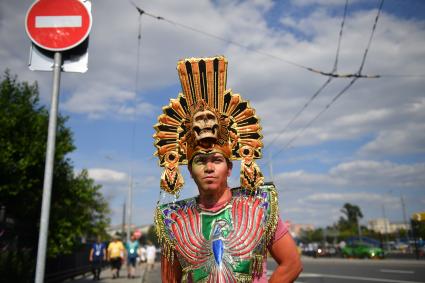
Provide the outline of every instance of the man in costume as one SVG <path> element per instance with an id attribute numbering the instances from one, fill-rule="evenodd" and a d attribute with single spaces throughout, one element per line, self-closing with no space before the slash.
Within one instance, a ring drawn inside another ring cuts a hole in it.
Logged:
<path id="1" fill-rule="evenodd" d="M 278 211 L 278 199 L 276 190 L 273 184 L 263 182 L 264 178 L 254 159 L 261 158 L 262 138 L 259 121 L 253 108 L 237 94 L 226 88 L 227 72 L 227 61 L 223 56 L 207 58 L 191 58 L 178 62 L 177 68 L 183 92 L 167 106 L 163 108 L 163 113 L 159 116 L 154 137 L 160 166 L 164 167 L 160 185 L 165 192 L 178 196 L 184 182 L 179 169 L 179 164 L 187 164 L 190 173 L 198 188 L 199 196 L 164 204 L 158 204 L 155 217 L 156 231 L 162 246 L 161 273 L 163 282 L 267 282 L 266 263 L 268 251 L 279 266 L 274 270 L 269 282 L 293 282 L 302 270 L 301 262 L 294 242 L 280 218 Z M 241 187 L 232 189 L 228 187 L 227 181 L 233 166 L 231 160 L 241 160 Z"/>

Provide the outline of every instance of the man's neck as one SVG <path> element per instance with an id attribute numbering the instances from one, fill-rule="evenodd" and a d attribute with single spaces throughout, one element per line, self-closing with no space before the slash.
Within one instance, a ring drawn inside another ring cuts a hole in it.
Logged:
<path id="1" fill-rule="evenodd" d="M 202 193 L 199 195 L 198 204 L 205 208 L 210 208 L 227 202 L 232 198 L 232 194 L 230 188 L 226 187 L 223 191 L 211 193 L 212 194 Z"/>

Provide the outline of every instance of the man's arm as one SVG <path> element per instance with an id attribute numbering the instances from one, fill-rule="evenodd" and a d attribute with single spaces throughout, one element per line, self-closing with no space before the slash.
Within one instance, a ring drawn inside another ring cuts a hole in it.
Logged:
<path id="1" fill-rule="evenodd" d="M 103 250 L 103 260 L 106 261 L 107 259 L 107 251 L 104 245 Z"/>
<path id="2" fill-rule="evenodd" d="M 171 283 L 177 283 L 181 282 L 182 273 L 181 268 L 181 267 L 176 256 L 175 255 L 172 264 L 163 253 L 161 259 L 161 274 L 162 282 Z"/>
<path id="3" fill-rule="evenodd" d="M 303 269 L 299 254 L 295 243 L 290 234 L 286 233 L 285 235 L 275 242 L 273 244 L 269 250 L 272 256 L 276 261 L 278 265 L 276 269 L 273 273 L 269 281 L 270 283 L 277 282 L 285 283 L 294 282 Z"/>
<path id="4" fill-rule="evenodd" d="M 107 248 L 107 261 L 110 261 L 111 245 L 112 244 L 109 244 Z"/>

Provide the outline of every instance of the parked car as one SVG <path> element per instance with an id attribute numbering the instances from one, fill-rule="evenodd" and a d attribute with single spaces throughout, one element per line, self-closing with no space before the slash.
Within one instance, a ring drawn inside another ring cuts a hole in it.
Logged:
<path id="1" fill-rule="evenodd" d="M 354 244 L 345 246 L 341 251 L 342 252 L 342 256 L 346 258 L 382 258 L 384 257 L 384 253 L 382 249 L 378 247 L 376 247 L 366 243 L 356 243 Z"/>
<path id="2" fill-rule="evenodd" d="M 320 245 L 317 243 L 310 243 L 306 245 L 305 245 L 302 250 L 302 254 L 306 256 L 310 256 L 315 258 L 318 257 L 329 257 L 336 256 L 337 252 L 335 248 L 333 246 L 327 245 Z"/>
<path id="3" fill-rule="evenodd" d="M 333 247 L 320 247 L 316 250 L 316 254 L 315 257 L 331 257 L 336 256 L 337 253 L 335 248 Z"/>

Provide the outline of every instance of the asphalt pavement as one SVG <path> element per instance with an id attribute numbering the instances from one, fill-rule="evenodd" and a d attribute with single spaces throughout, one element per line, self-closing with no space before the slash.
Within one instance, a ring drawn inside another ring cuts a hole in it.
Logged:
<path id="1" fill-rule="evenodd" d="M 89 283 L 95 282 L 108 283 L 161 283 L 160 267 L 160 263 L 156 262 L 153 270 L 149 271 L 146 270 L 146 264 L 144 264 L 137 266 L 135 278 L 127 278 L 127 269 L 124 264 L 120 272 L 120 277 L 113 279 L 111 269 L 108 267 L 102 270 L 100 277 L 100 280 L 94 281 L 93 279 L 93 275 L 89 273 L 78 277 L 73 280 L 66 281 L 66 282 Z"/>
<path id="2" fill-rule="evenodd" d="M 320 258 L 302 257 L 304 268 L 296 282 L 299 283 L 339 283 L 341 282 L 348 283 L 425 283 L 425 260 L 388 259 L 353 259 L 331 258 Z M 269 267 L 273 269 L 273 262 L 269 262 Z"/>
<path id="3" fill-rule="evenodd" d="M 425 260 L 398 260 L 388 259 L 380 260 L 358 259 L 326 258 L 318 258 L 302 257 L 304 270 L 296 281 L 296 283 L 341 283 L 339 282 L 351 283 L 425 283 Z M 101 281 L 93 281 L 93 277 L 90 273 L 67 282 L 89 283 L 90 282 L 115 283 L 161 283 L 160 268 L 160 263 L 156 262 L 154 269 L 151 271 L 145 271 L 145 265 L 137 266 L 136 277 L 128 280 L 126 267 L 124 265 L 118 279 L 113 279 L 111 271 L 108 267 L 101 272 Z M 267 275 L 270 276 L 277 264 L 269 258 Z"/>

